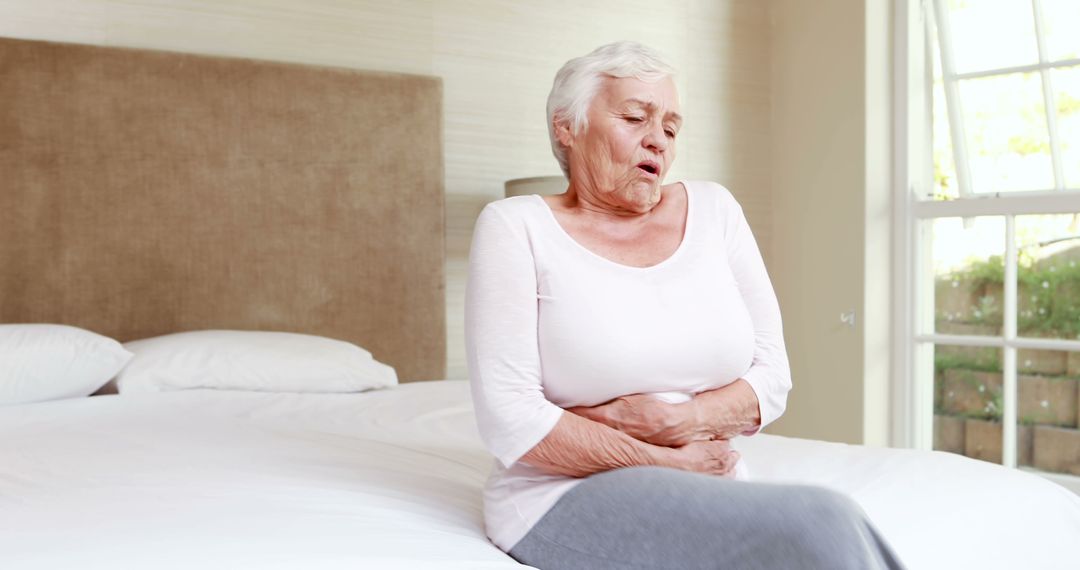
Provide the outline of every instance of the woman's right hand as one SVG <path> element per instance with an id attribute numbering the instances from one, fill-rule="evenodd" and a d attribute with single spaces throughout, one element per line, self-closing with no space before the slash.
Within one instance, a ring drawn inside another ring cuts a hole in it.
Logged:
<path id="1" fill-rule="evenodd" d="M 741 455 L 732 449 L 728 440 L 710 440 L 693 442 L 678 448 L 673 449 L 675 463 L 674 467 L 689 471 L 717 475 L 729 478 L 735 478 L 735 467 Z"/>

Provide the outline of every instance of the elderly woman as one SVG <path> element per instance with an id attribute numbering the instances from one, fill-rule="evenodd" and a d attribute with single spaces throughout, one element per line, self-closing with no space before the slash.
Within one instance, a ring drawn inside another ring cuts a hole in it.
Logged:
<path id="1" fill-rule="evenodd" d="M 622 41 L 568 62 L 556 76 L 547 104 L 552 149 L 569 182 L 563 195 L 514 197 L 488 204 L 477 221 L 471 253 L 466 309 L 466 335 L 472 391 L 480 434 L 497 461 L 485 490 L 485 520 L 490 540 L 519 561 L 540 568 L 898 568 L 897 560 L 853 501 L 823 488 L 745 482 L 739 455 L 728 443 L 734 435 L 751 435 L 782 414 L 791 384 L 778 305 L 751 230 L 731 193 L 716 183 L 689 181 L 662 184 L 673 162 L 683 119 L 670 67 L 645 46 Z"/>

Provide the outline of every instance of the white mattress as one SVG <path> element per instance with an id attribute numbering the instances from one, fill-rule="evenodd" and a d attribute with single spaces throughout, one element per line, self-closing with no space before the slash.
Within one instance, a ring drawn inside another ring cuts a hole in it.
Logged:
<path id="1" fill-rule="evenodd" d="M 0 409 L 0 565 L 4 568 L 522 568 L 485 540 L 481 517 L 481 490 L 492 462 L 476 435 L 466 383 L 449 381 L 406 385 L 373 393 L 344 395 L 192 391 L 88 398 Z M 910 568 L 1076 568 L 1075 546 L 1080 540 L 1080 497 L 1035 476 L 947 454 L 875 449 L 761 435 L 738 441 L 754 479 L 822 484 L 851 494 L 862 505 Z"/>

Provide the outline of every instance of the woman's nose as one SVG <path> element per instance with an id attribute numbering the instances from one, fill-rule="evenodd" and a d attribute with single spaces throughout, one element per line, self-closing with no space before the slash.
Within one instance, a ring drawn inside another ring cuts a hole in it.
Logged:
<path id="1" fill-rule="evenodd" d="M 668 147 L 668 141 L 662 125 L 655 125 L 647 132 L 643 140 L 643 145 L 647 148 L 659 152 L 663 152 Z"/>

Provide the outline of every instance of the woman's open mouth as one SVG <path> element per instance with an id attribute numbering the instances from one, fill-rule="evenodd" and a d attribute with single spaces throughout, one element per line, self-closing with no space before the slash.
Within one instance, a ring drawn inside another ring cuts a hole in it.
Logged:
<path id="1" fill-rule="evenodd" d="M 642 171 L 653 177 L 658 176 L 660 169 L 659 164 L 655 162 L 651 161 L 644 161 L 638 164 L 637 163 L 637 168 Z"/>

